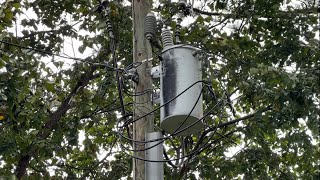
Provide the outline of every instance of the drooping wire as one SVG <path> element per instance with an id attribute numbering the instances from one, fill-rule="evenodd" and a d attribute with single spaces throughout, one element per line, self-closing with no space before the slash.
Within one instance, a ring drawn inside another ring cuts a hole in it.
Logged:
<path id="1" fill-rule="evenodd" d="M 126 154 L 135 159 L 136 159 L 148 162 L 165 162 L 174 161 L 186 158 L 192 156 L 197 153 L 199 153 L 205 149 L 203 148 L 207 145 L 206 144 L 199 147 L 199 148 L 194 150 L 188 154 L 183 156 L 179 158 L 163 160 L 160 161 L 156 160 L 149 160 L 137 157 L 134 156 L 125 152 Z M 214 110 L 216 106 L 215 106 L 208 111 L 210 112 L 207 112 L 205 116 L 204 116 L 197 121 L 200 121 L 204 119 L 204 118 L 210 115 L 213 110 Z M 164 140 L 160 140 L 162 141 L 148 148 L 143 149 L 138 151 L 144 151 L 148 149 L 150 149 L 160 144 L 161 142 L 162 144 Z M 128 148 L 124 147 L 120 140 L 120 146 L 125 149 L 128 150 L 129 150 Z M 154 139 L 149 141 L 149 142 L 153 142 L 159 139 Z M 219 104 L 218 102 L 217 105 Z M 164 138 L 159 138 L 162 139 Z M 168 138 L 167 136 L 166 138 Z"/>
<path id="2" fill-rule="evenodd" d="M 171 134 L 171 136 L 173 136 L 189 128 L 197 123 L 201 120 L 209 115 L 210 114 L 206 114 L 203 118 L 191 124 L 183 129 L 182 129 Z M 143 143 L 154 142 L 159 140 L 168 139 L 166 138 L 161 138 L 159 139 L 155 139 L 147 141 L 140 141 L 132 139 L 126 139 L 128 140 L 139 143 Z M 195 85 L 196 83 L 194 84 L 189 87 L 184 91 L 179 94 L 178 95 L 167 102 L 165 103 L 161 106 L 154 110 L 155 111 L 159 109 L 167 104 L 181 95 L 188 89 Z M 209 88 L 211 88 L 206 84 L 204 85 Z M 215 108 L 219 103 L 218 103 L 213 107 Z M 122 126 L 119 128 L 123 128 L 123 126 Z M 181 127 L 176 128 L 178 129 Z M 199 100 L 198 98 L 197 102 Z M 147 115 L 146 113 L 145 117 Z M 124 137 L 122 138 L 127 138 L 125 137 Z M 141 117 L 142 118 L 145 116 Z M 187 117 L 188 119 L 188 116 Z"/>
<path id="3" fill-rule="evenodd" d="M 201 118 L 195 122 L 184 128 L 180 130 L 179 129 L 183 124 L 182 122 L 182 125 L 180 127 L 176 128 L 175 132 L 174 132 L 168 136 L 161 138 L 151 140 L 147 141 L 140 141 L 128 138 L 128 137 L 123 136 L 123 134 L 121 133 L 118 134 L 121 136 L 120 139 L 124 138 L 128 140 L 133 142 L 145 144 L 146 143 L 158 141 L 162 141 L 157 144 L 151 147 L 143 149 L 137 150 L 131 150 L 127 148 L 123 147 L 127 150 L 132 151 L 144 151 L 148 149 L 150 149 L 158 145 L 164 141 L 165 140 L 169 138 L 174 136 L 174 135 L 186 130 L 187 129 L 193 126 L 197 123 L 201 121 L 211 114 L 211 113 L 221 102 L 220 100 L 214 107 L 210 109 L 208 113 L 207 113 Z M 192 111 L 188 115 L 185 120 L 190 116 Z M 196 105 L 199 99 L 198 99 L 196 103 L 194 104 Z M 202 145 L 201 147 L 203 147 Z"/>
<path id="4" fill-rule="evenodd" d="M 103 1 L 103 2 L 99 4 L 100 11 L 98 12 L 102 12 L 102 10 L 103 10 L 106 21 L 108 36 L 110 40 L 110 46 L 112 54 L 113 69 L 117 69 L 118 67 L 116 53 L 116 44 L 114 35 L 113 28 L 110 18 L 110 10 L 109 3 L 105 3 L 108 1 Z M 122 90 L 120 76 L 119 71 L 116 71 L 117 88 L 118 92 L 121 109 L 121 115 L 124 117 L 126 117 L 126 112 L 124 104 Z M 125 69 L 124 71 L 126 72 Z"/>
<path id="5" fill-rule="evenodd" d="M 210 141 L 214 136 L 218 129 L 218 127 L 221 122 L 221 119 L 223 118 L 219 118 L 219 120 L 218 124 L 213 131 L 213 133 L 211 133 L 211 135 L 205 144 L 204 143 L 202 147 L 205 147 L 202 149 L 204 149 L 210 145 L 209 141 L 210 143 Z M 203 133 L 199 139 L 196 145 L 195 144 L 195 148 L 196 150 L 201 142 L 202 144 L 202 142 L 206 136 L 206 133 Z M 208 86 L 209 91 L 212 91 L 212 87 L 210 86 Z M 225 102 L 224 101 L 222 107 L 224 107 L 225 106 Z M 190 158 L 192 158 L 191 156 Z"/>
<path id="6" fill-rule="evenodd" d="M 141 96 L 148 93 L 153 92 L 155 91 L 152 89 L 146 89 L 142 91 L 136 92 L 130 92 L 125 85 L 123 80 L 122 79 L 126 79 L 122 76 L 122 78 L 120 79 L 121 83 L 121 85 L 124 91 L 123 92 L 129 96 Z"/>
<path id="7" fill-rule="evenodd" d="M 131 121 L 125 122 L 125 124 L 117 128 L 122 128 L 128 125 L 141 119 L 153 113 L 158 110 L 162 107 L 166 105 L 174 100 L 180 96 L 195 85 L 195 84 L 199 83 L 203 83 L 207 84 L 206 82 L 202 81 L 198 81 L 194 83 L 187 88 L 176 96 L 171 99 L 165 103 L 161 106 L 160 106 L 152 111 L 149 112 L 142 116 L 137 118 L 137 119 Z"/>
<path id="8" fill-rule="evenodd" d="M 169 162 L 179 160 L 186 158 L 190 158 L 191 157 L 195 154 L 199 154 L 209 146 L 211 144 L 206 143 L 202 145 L 188 154 L 180 157 L 180 158 L 169 159 L 169 157 L 166 157 L 166 160 L 149 160 L 137 157 L 134 156 L 127 153 L 126 154 L 135 159 L 136 159 L 148 162 Z M 207 115 L 202 118 L 200 119 L 202 119 L 207 116 L 210 115 L 211 111 L 215 108 L 213 108 L 207 113 L 205 114 Z M 209 138 L 211 139 L 216 132 L 212 133 L 211 137 Z M 125 150 L 127 148 L 125 147 L 124 146 L 120 144 Z"/>
<path id="9" fill-rule="evenodd" d="M 217 134 L 222 137 L 228 140 L 234 144 L 240 147 L 236 142 L 231 139 L 226 136 L 228 135 L 224 135 L 217 132 L 218 126 L 216 126 L 208 141 L 199 147 L 195 147 L 195 149 L 190 153 L 181 157 L 172 159 L 169 159 L 168 155 L 166 155 L 166 160 L 150 160 L 137 157 L 132 155 L 125 152 L 126 154 L 132 158 L 143 161 L 148 162 L 170 162 L 186 158 L 192 158 L 193 155 L 198 154 L 199 154 L 209 146 L 213 143 L 209 143 L 215 134 Z M 240 151 L 245 151 L 253 155 L 253 156 L 261 161 L 270 167 L 277 170 L 282 174 L 289 178 L 289 179 L 293 179 L 291 176 L 279 169 L 266 162 L 261 158 L 243 148 L 242 147 Z M 170 136 L 158 139 L 156 139 L 148 141 L 139 141 L 142 142 L 153 142 L 159 140 L 161 140 L 162 141 L 158 143 L 151 147 L 147 148 L 143 150 L 138 150 L 140 151 L 144 151 L 148 149 L 152 148 L 158 145 L 164 141 L 165 139 L 170 138 L 171 134 Z M 199 120 L 201 120 L 210 115 L 212 110 L 215 108 L 218 103 L 204 116 L 204 117 Z M 121 144 L 120 145 L 120 146 L 127 150 L 129 150 Z M 212 88 L 210 85 L 208 88 Z M 202 142 L 197 142 L 200 144 Z M 201 140 L 202 141 L 200 137 L 199 141 Z M 220 120 L 219 123 L 217 124 L 220 124 Z"/>
<path id="10" fill-rule="evenodd" d="M 180 125 L 178 128 L 176 128 L 174 132 L 170 134 L 170 136 L 169 137 L 161 138 L 159 139 L 162 141 L 157 144 L 155 144 L 155 145 L 145 149 L 141 150 L 142 149 L 136 150 L 131 150 L 127 149 L 127 150 L 132 151 L 144 151 L 148 149 L 150 149 L 160 144 L 166 139 L 167 139 L 171 136 L 173 136 L 179 133 L 184 131 L 192 126 L 196 124 L 197 123 L 194 123 L 183 129 L 179 130 L 190 116 L 196 106 L 197 105 L 202 93 L 202 90 L 199 95 L 197 100 L 187 116 L 184 120 Z M 158 139 L 155 139 L 147 141 L 148 142 L 154 142 L 160 140 Z M 134 143 L 136 143 L 136 140 L 132 139 L 129 140 L 133 142 Z M 201 120 L 197 121 L 197 122 L 201 122 L 199 121 Z M 146 144 L 145 142 L 142 144 Z M 122 135 L 121 137 L 123 137 Z M 129 139 L 128 137 L 127 139 Z"/>
<path id="11" fill-rule="evenodd" d="M 115 71 L 123 72 L 125 70 L 121 69 L 115 68 L 114 67 L 109 65 L 105 63 L 98 63 L 92 62 L 82 58 L 72 57 L 62 55 L 50 52 L 49 52 L 42 50 L 29 47 L 21 45 L 6 41 L 0 40 L 0 44 L 1 43 L 12 46 L 17 47 L 21 49 L 26 49 L 41 53 L 52 56 L 56 56 L 61 58 L 73 60 L 89 64 L 99 66 L 105 67 L 111 69 Z"/>

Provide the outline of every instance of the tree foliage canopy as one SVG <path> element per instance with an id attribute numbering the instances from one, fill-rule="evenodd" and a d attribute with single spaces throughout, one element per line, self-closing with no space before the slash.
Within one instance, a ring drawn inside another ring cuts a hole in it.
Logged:
<path id="1" fill-rule="evenodd" d="M 319 5 L 316 1 L 270 0 L 195 0 L 190 14 L 181 30 L 181 41 L 186 44 L 191 44 L 205 51 L 209 60 L 204 69 L 205 80 L 210 82 L 214 92 L 203 92 L 205 111 L 213 110 L 205 120 L 206 128 L 202 133 L 189 137 L 180 138 L 176 137 L 166 142 L 166 156 L 173 159 L 181 156 L 181 141 L 185 145 L 183 153 L 196 152 L 191 156 L 180 161 L 165 164 L 165 179 L 178 179 L 184 177 L 191 179 L 319 179 L 319 83 L 320 72 L 319 29 Z M 36 178 L 75 178 L 120 179 L 125 176 L 130 180 L 132 160 L 127 151 L 120 148 L 116 125 L 120 119 L 121 104 L 119 100 L 115 71 L 122 71 L 132 63 L 132 33 L 131 2 L 113 1 L 108 4 L 111 10 L 110 17 L 116 40 L 116 56 L 119 66 L 115 68 L 104 16 L 94 11 L 99 2 L 95 0 L 36 0 L 30 1 L 6 0 L 1 2 L 0 13 L 0 175 L 6 177 L 14 176 Z M 153 12 L 157 14 L 159 25 L 167 24 L 175 31 L 178 6 L 176 2 L 159 0 L 154 2 Z M 129 116 L 132 111 L 133 99 L 129 92 L 123 96 L 124 106 Z M 124 79 L 123 87 L 132 92 L 129 84 L 133 82 Z M 125 146 L 130 147 L 130 143 L 123 140 Z M 82 58 L 72 58 L 82 54 Z M 198 151 L 193 151 L 200 147 L 205 147 Z"/>

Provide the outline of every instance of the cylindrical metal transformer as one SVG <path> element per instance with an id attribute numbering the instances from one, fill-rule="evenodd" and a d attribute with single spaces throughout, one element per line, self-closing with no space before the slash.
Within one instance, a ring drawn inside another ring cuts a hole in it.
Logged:
<path id="1" fill-rule="evenodd" d="M 203 124 L 199 119 L 203 117 L 202 96 L 202 82 L 198 82 L 202 80 L 202 74 L 201 63 L 195 54 L 200 49 L 187 45 L 183 45 L 174 45 L 168 48 L 164 49 L 161 55 L 162 58 L 161 67 L 162 74 L 160 78 L 161 90 L 161 108 L 161 128 L 168 133 L 182 136 L 193 134 L 199 132 L 203 129 Z M 175 132 L 185 129 L 185 130 L 176 134 Z M 190 116 L 187 115 L 191 112 Z M 184 90 L 185 92 L 181 94 Z M 191 126 L 186 129 L 185 128 Z"/>

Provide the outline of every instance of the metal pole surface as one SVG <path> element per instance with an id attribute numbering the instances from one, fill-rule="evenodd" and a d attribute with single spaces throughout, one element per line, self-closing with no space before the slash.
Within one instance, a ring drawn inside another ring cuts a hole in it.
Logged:
<path id="1" fill-rule="evenodd" d="M 150 162 L 146 161 L 146 173 L 145 179 L 148 180 L 163 180 L 164 178 L 164 167 L 163 162 Z M 160 141 L 151 142 L 146 144 L 146 148 L 153 147 L 145 151 L 145 156 L 146 160 L 155 161 L 163 161 L 163 144 L 160 139 Z M 150 133 L 147 133 L 146 136 L 146 140 L 152 140 L 162 138 L 162 133 L 160 132 L 154 132 Z"/>

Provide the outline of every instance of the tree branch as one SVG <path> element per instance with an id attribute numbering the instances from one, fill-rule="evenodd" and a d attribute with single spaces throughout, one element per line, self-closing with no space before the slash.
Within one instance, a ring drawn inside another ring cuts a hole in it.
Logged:
<path id="1" fill-rule="evenodd" d="M 19 40 L 22 40 L 36 35 L 43 34 L 51 33 L 54 34 L 58 34 L 63 32 L 72 31 L 72 28 L 76 25 L 80 23 L 82 21 L 79 21 L 74 24 L 72 25 L 65 25 L 60 27 L 60 29 L 53 30 L 52 28 L 52 30 L 36 31 L 24 36 L 16 38 Z"/>
<path id="2" fill-rule="evenodd" d="M 219 128 L 233 124 L 237 123 L 238 122 L 252 118 L 258 113 L 262 113 L 268 111 L 272 109 L 271 106 L 269 106 L 263 109 L 259 110 L 256 112 L 240 118 L 233 120 L 223 123 L 220 124 L 216 126 L 211 127 L 204 132 L 209 132 L 214 130 L 218 128 Z"/>
<path id="3" fill-rule="evenodd" d="M 48 120 L 44 125 L 43 127 L 37 135 L 37 139 L 44 139 L 48 138 L 55 126 L 71 107 L 70 102 L 73 97 L 88 84 L 90 80 L 91 80 L 95 77 L 93 73 L 99 67 L 97 66 L 92 66 L 88 71 L 83 74 L 82 75 L 74 87 L 69 94 L 58 108 L 56 111 L 49 115 Z M 21 156 L 16 167 L 15 173 L 18 179 L 21 179 L 24 175 L 31 159 L 31 158 L 37 154 L 37 148 L 34 144 L 36 143 L 32 142 L 28 147 L 26 151 Z"/>
<path id="4" fill-rule="evenodd" d="M 177 166 L 170 161 L 169 162 L 170 159 L 167 153 L 166 152 L 165 148 L 163 148 L 163 152 L 166 160 L 168 160 L 169 165 L 170 165 L 175 169 L 179 168 L 177 167 L 179 166 Z"/>
<path id="5" fill-rule="evenodd" d="M 247 18 L 247 15 L 245 14 L 227 13 L 212 12 L 204 11 L 201 10 L 196 8 L 193 8 L 194 12 L 205 15 L 212 16 L 222 16 L 230 18 L 232 17 L 243 18 Z M 315 14 L 315 15 L 320 12 L 320 8 L 314 7 L 310 8 L 304 9 L 295 9 L 291 11 L 278 11 L 278 13 L 284 15 L 293 14 L 297 13 L 298 14 Z M 270 16 L 266 16 L 264 15 L 261 17 L 266 17 L 266 18 L 270 17 L 275 17 L 274 15 Z M 258 15 L 260 14 L 255 14 Z"/>
<path id="6" fill-rule="evenodd" d="M 209 29 L 211 29 L 218 26 L 222 24 L 230 18 L 232 16 L 228 16 L 224 17 L 224 19 L 220 21 L 220 22 L 209 27 Z"/>
<path id="7" fill-rule="evenodd" d="M 199 148 L 200 143 L 198 143 L 197 144 L 192 152 L 194 152 L 185 162 L 179 174 L 180 174 L 180 178 L 178 179 L 181 179 L 187 174 L 189 170 L 187 166 L 192 162 L 189 161 L 192 161 L 192 157 L 194 157 L 199 154 L 205 149 L 212 145 L 213 144 L 220 142 L 223 137 L 221 137 L 217 139 L 209 143 L 209 142 L 203 146 Z M 231 135 L 236 132 L 238 131 L 237 130 L 231 131 L 223 135 L 226 137 L 230 136 Z M 201 140 L 199 138 L 199 140 L 198 142 Z"/>
<path id="8" fill-rule="evenodd" d="M 91 170 L 97 167 L 102 163 L 112 154 L 113 154 L 112 150 L 116 144 L 117 140 L 117 139 L 116 137 L 112 144 L 109 151 L 105 156 L 105 157 L 95 164 L 89 168 Z M 79 179 L 83 179 L 87 178 L 87 177 L 91 171 L 88 171 Z"/>
<path id="9" fill-rule="evenodd" d="M 33 32 L 24 36 L 16 38 L 19 40 L 22 40 L 27 38 L 41 34 L 56 33 L 60 31 L 60 29 L 56 30 L 52 30 L 38 31 Z"/>
<path id="10" fill-rule="evenodd" d="M 193 11 L 200 14 L 212 16 L 233 16 L 233 14 L 220 13 L 216 12 L 211 12 L 203 11 L 199 9 L 195 8 L 193 8 Z"/>

